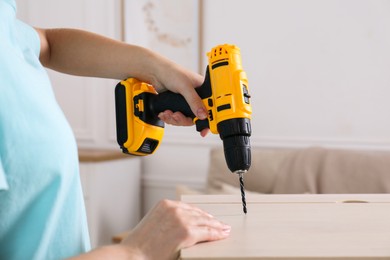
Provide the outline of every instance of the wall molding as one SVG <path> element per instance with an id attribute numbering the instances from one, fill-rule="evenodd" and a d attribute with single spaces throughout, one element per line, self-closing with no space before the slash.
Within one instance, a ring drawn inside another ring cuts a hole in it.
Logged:
<path id="1" fill-rule="evenodd" d="M 296 148 L 312 146 L 321 146 L 331 148 L 360 149 L 363 150 L 377 150 L 379 151 L 390 150 L 390 140 L 370 139 L 355 139 L 319 138 L 314 137 L 296 138 L 291 138 L 287 137 L 285 138 L 268 136 L 268 137 L 253 138 L 251 141 L 253 146 L 266 147 L 273 147 L 277 148 L 288 147 Z"/>
<path id="2" fill-rule="evenodd" d="M 187 178 L 185 178 L 177 176 L 167 176 L 155 174 L 148 176 L 143 175 L 142 178 L 142 182 L 141 182 L 143 187 L 152 188 L 174 188 L 178 185 L 186 185 L 191 187 L 196 188 L 202 189 L 206 183 L 206 182 L 207 181 L 202 178 L 190 178 L 187 176 L 183 176 Z"/>
<path id="3" fill-rule="evenodd" d="M 311 136 L 299 138 L 289 137 L 267 136 L 252 136 L 250 140 L 253 147 L 276 148 L 301 148 L 311 146 L 320 146 L 332 148 L 358 149 L 367 150 L 390 151 L 390 140 L 383 139 L 383 140 L 371 138 L 353 139 L 329 138 L 311 137 Z M 210 134 L 204 138 L 200 139 L 189 133 L 176 133 L 172 135 L 165 136 L 162 142 L 165 144 L 182 145 L 209 146 L 221 146 L 222 142 L 218 135 Z M 199 133 L 193 133 L 196 135 Z"/>

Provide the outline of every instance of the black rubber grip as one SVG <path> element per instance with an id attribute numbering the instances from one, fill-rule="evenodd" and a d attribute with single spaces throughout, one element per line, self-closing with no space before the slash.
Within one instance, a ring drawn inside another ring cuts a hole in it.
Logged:
<path id="1" fill-rule="evenodd" d="M 194 118 L 195 116 L 191 110 L 190 107 L 182 95 L 168 91 L 152 96 L 146 103 L 156 116 L 160 113 L 167 110 L 170 110 L 174 112 L 180 112 L 186 116 L 189 117 Z"/>
<path id="2" fill-rule="evenodd" d="M 144 109 L 147 111 L 151 111 L 154 117 L 157 117 L 159 113 L 167 110 L 171 110 L 173 112 L 180 112 L 187 117 L 194 118 L 196 117 L 192 111 L 189 105 L 183 96 L 179 94 L 170 91 L 166 91 L 156 95 L 148 95 L 145 99 L 144 105 L 148 106 Z M 200 87 L 195 88 L 195 90 L 202 100 L 205 99 L 210 99 L 212 96 L 211 82 L 210 80 L 209 67 L 207 67 L 206 72 L 205 80 Z M 196 120 L 196 130 L 200 132 L 204 129 L 209 127 L 209 123 L 207 119 L 203 120 Z"/>
<path id="3" fill-rule="evenodd" d="M 118 83 L 115 89 L 115 100 L 116 118 L 117 140 L 118 143 L 123 150 L 123 146 L 126 141 L 127 141 L 128 137 L 127 121 L 126 96 L 126 91 L 124 86 L 120 83 Z"/>
<path id="4" fill-rule="evenodd" d="M 149 96 L 149 100 L 145 103 L 149 105 L 149 109 L 153 112 L 155 118 L 159 113 L 169 109 L 173 112 L 180 112 L 187 117 L 196 118 L 183 96 L 169 91 L 167 91 L 157 95 Z M 209 122 L 207 118 L 203 120 L 196 120 L 196 129 L 199 133 L 204 129 L 209 128 Z"/>

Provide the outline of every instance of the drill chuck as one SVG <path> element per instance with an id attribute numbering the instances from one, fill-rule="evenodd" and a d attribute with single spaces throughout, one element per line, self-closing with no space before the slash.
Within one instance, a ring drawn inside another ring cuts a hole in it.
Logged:
<path id="1" fill-rule="evenodd" d="M 251 163 L 251 153 L 250 142 L 251 128 L 250 119 L 246 118 L 235 118 L 223 121 L 218 124 L 218 131 L 223 142 L 224 150 L 225 157 L 227 165 L 231 172 L 243 171 L 247 171 L 250 167 Z"/>

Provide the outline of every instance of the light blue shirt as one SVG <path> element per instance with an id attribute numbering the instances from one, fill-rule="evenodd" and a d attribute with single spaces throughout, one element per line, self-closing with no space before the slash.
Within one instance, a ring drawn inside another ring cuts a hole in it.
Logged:
<path id="1" fill-rule="evenodd" d="M 72 131 L 56 101 L 47 73 L 39 61 L 40 44 L 38 35 L 34 29 L 15 18 L 16 6 L 14 0 L 0 0 L 0 259 L 15 260 L 40 259 L 44 260 L 61 259 L 79 254 L 89 250 L 90 246 L 83 197 L 80 183 L 76 142 Z"/>

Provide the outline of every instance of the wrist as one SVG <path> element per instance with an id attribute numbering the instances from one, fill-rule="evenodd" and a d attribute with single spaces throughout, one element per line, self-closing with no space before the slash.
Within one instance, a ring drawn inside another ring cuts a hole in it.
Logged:
<path id="1" fill-rule="evenodd" d="M 87 260 L 105 259 L 128 260 L 147 260 L 146 256 L 142 252 L 125 246 L 126 245 L 117 244 L 113 245 L 101 246 L 81 255 L 75 256 L 68 260 Z"/>
<path id="2" fill-rule="evenodd" d="M 148 79 L 147 81 L 159 92 L 160 92 L 165 89 L 165 87 L 162 82 L 164 82 L 164 79 L 175 70 L 174 65 L 175 67 L 175 63 L 160 55 L 159 54 L 149 50 L 145 50 L 149 53 L 146 54 L 146 62 L 148 67 L 147 74 Z"/>
<path id="3" fill-rule="evenodd" d="M 133 77 L 153 85 L 160 85 L 158 80 L 163 72 L 161 70 L 169 63 L 166 59 L 158 54 L 148 49 L 141 46 L 132 45 L 131 52 L 131 59 L 134 61 L 129 64 L 131 66 L 126 70 L 132 74 L 128 77 Z"/>
<path id="4" fill-rule="evenodd" d="M 140 250 L 135 248 L 130 247 L 124 244 L 116 244 L 118 245 L 107 246 L 106 249 L 111 256 L 115 256 L 115 259 L 142 260 L 147 260 L 147 258 L 145 254 Z"/>

